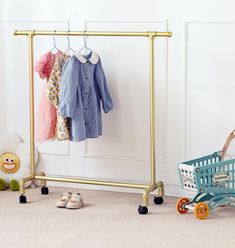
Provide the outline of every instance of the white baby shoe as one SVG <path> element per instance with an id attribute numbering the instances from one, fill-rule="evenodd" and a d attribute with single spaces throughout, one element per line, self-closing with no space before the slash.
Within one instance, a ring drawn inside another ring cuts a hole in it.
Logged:
<path id="1" fill-rule="evenodd" d="M 84 203 L 82 198 L 80 194 L 81 193 L 75 193 L 77 194 L 73 194 L 71 198 L 68 202 L 66 206 L 66 208 L 71 209 L 78 209 L 84 206 Z"/>
<path id="2" fill-rule="evenodd" d="M 67 205 L 67 204 L 71 198 L 72 196 L 72 192 L 67 192 L 69 193 L 65 193 L 61 194 L 61 198 L 59 200 L 56 204 L 57 207 L 61 208 L 65 208 Z"/>

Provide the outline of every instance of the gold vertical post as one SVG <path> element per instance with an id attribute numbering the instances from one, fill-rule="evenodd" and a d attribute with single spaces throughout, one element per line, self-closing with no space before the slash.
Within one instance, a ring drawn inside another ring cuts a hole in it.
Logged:
<path id="1" fill-rule="evenodd" d="M 149 37 L 149 51 L 150 65 L 149 63 L 150 71 L 150 153 L 151 173 L 151 185 L 155 185 L 156 184 L 155 165 L 155 96 L 154 72 L 154 37 L 155 36 L 151 35 Z"/>
<path id="2" fill-rule="evenodd" d="M 34 63 L 33 38 L 34 36 L 32 32 L 31 31 L 28 35 L 29 43 L 29 96 L 30 124 L 30 173 L 32 176 L 33 178 L 35 175 L 35 150 L 34 131 L 34 72 Z"/>

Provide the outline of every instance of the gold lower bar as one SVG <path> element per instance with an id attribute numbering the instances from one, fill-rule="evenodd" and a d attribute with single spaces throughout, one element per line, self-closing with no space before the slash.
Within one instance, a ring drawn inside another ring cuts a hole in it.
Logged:
<path id="1" fill-rule="evenodd" d="M 35 176 L 34 178 L 38 180 L 54 181 L 59 182 L 78 183 L 83 184 L 87 184 L 103 186 L 119 187 L 130 188 L 144 189 L 149 187 L 149 185 L 139 184 L 128 183 L 116 182 L 103 181 L 95 180 L 91 180 L 72 178 L 66 178 L 47 176 Z"/>

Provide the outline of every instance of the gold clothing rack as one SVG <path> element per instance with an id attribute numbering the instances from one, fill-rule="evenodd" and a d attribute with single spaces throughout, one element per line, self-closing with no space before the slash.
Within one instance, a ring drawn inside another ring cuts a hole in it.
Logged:
<path id="1" fill-rule="evenodd" d="M 163 204 L 164 186 L 162 181 L 156 181 L 155 150 L 155 103 L 154 80 L 154 39 L 157 37 L 171 37 L 172 33 L 170 32 L 158 32 L 154 31 L 140 32 L 127 32 L 81 31 L 56 31 L 22 30 L 16 30 L 13 35 L 24 35 L 28 37 L 29 51 L 29 84 L 30 128 L 30 175 L 27 177 L 20 180 L 20 195 L 19 199 L 20 203 L 26 203 L 27 201 L 25 194 L 25 182 L 35 180 L 41 180 L 42 185 L 41 192 L 43 194 L 48 194 L 49 192 L 46 186 L 46 181 L 64 182 L 86 184 L 105 186 L 129 188 L 144 189 L 142 205 L 139 206 L 138 211 L 141 214 L 148 214 L 148 209 L 149 195 L 153 190 L 158 190 L 158 196 L 154 198 L 155 204 Z M 34 128 L 34 49 L 33 42 L 35 36 L 43 36 L 41 35 L 52 36 L 110 36 L 135 37 L 147 37 L 149 40 L 149 60 L 150 64 L 149 73 L 150 95 L 150 175 L 151 180 L 149 184 L 141 184 L 125 182 L 120 182 L 96 180 L 87 180 L 79 178 L 48 176 L 43 172 L 36 174 L 35 171 L 35 151 Z"/>

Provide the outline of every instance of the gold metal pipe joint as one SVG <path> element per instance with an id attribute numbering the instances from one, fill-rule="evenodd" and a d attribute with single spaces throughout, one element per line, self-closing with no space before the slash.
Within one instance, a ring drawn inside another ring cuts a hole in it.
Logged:
<path id="1" fill-rule="evenodd" d="M 32 30 L 28 31 L 28 36 L 33 37 L 35 34 L 35 30 Z"/>
<path id="2" fill-rule="evenodd" d="M 141 205 L 147 207 L 149 202 L 149 197 L 150 191 L 151 193 L 154 189 L 153 190 L 152 186 L 148 186 L 150 187 L 145 188 L 143 194 L 143 205 Z"/>
<path id="3" fill-rule="evenodd" d="M 24 187 L 25 183 L 25 182 L 33 180 L 34 177 L 31 175 L 30 176 L 23 178 L 20 180 L 20 194 L 25 194 L 25 185 Z"/>

